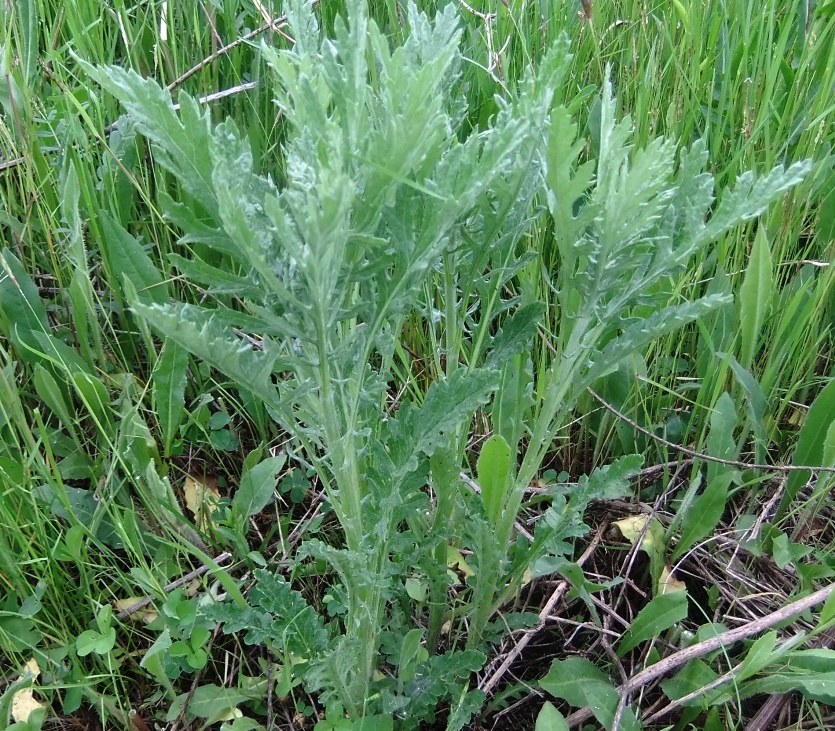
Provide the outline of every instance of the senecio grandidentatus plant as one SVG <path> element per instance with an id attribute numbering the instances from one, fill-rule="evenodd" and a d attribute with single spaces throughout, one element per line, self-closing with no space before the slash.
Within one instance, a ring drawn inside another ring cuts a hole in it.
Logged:
<path id="1" fill-rule="evenodd" d="M 193 98 L 181 93 L 179 115 L 160 86 L 122 68 L 87 68 L 103 87 L 121 100 L 140 132 L 152 142 L 154 159 L 179 181 L 179 201 L 160 191 L 159 205 L 195 256 L 174 261 L 184 275 L 218 297 L 215 306 L 151 304 L 135 291 L 132 308 L 157 331 L 176 341 L 263 402 L 276 422 L 294 438 L 299 458 L 314 466 L 344 533 L 340 547 L 309 539 L 299 554 L 326 560 L 338 578 L 330 620 L 322 616 L 282 578 L 262 570 L 247 607 L 218 605 L 212 615 L 230 631 L 247 630 L 246 642 L 267 642 L 283 661 L 286 687 L 302 682 L 329 704 L 329 718 L 368 728 L 419 725 L 443 700 L 451 706 L 449 727 L 460 728 L 481 705 L 484 693 L 467 687 L 497 629 L 490 620 L 545 557 L 571 557 L 566 538 L 583 534 L 582 514 L 589 500 L 624 492 L 641 459 L 633 456 L 597 472 L 566 495 L 557 491 L 531 537 L 514 530 L 522 499 L 581 392 L 630 354 L 727 301 L 722 295 L 671 304 L 648 293 L 654 282 L 672 275 L 731 227 L 753 218 L 807 173 L 808 164 L 780 168 L 759 179 L 744 174 L 714 208 L 713 176 L 703 172 L 708 154 L 699 141 L 678 156 L 675 142 L 658 138 L 645 149 L 631 150 L 629 118 L 617 122 L 611 88 L 602 88 L 597 160 L 578 163 L 585 146 L 563 101 L 562 83 L 569 59 L 565 39 L 549 52 L 512 101 L 496 100 L 500 110 L 486 130 L 467 132 L 463 97 L 458 94 L 460 30 L 452 2 L 432 22 L 409 6 L 407 41 L 395 51 L 357 1 L 329 39 L 322 36 L 310 3 L 295 1 L 286 9 L 296 44 L 289 50 L 262 49 L 276 84 L 276 99 L 287 133 L 282 162 L 271 171 L 256 170 L 249 144 L 231 120 L 214 126 Z M 560 324 L 550 364 L 533 377 L 530 348 L 545 308 L 524 292 L 522 270 L 532 262 L 523 242 L 539 203 L 546 203 L 560 257 L 554 284 Z M 423 316 L 431 328 L 438 310 L 444 324 L 444 373 L 419 402 L 406 401 L 390 416 L 386 402 L 398 340 L 406 317 Z M 466 438 L 475 410 L 487 407 L 493 434 L 480 449 L 475 477 L 480 493 L 461 481 Z M 470 550 L 473 575 L 452 603 L 447 566 L 449 548 Z M 257 349 L 234 335 L 233 327 L 261 339 Z M 523 293 L 509 300 L 507 282 Z"/>

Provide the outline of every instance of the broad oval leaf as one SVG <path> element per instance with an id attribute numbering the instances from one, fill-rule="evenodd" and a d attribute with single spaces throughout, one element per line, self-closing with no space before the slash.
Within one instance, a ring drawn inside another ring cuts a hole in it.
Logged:
<path id="1" fill-rule="evenodd" d="M 495 526 L 499 520 L 508 490 L 511 484 L 510 479 L 511 450 L 505 439 L 501 435 L 495 434 L 487 440 L 483 446 L 477 462 L 477 472 L 483 501 L 488 518 Z"/>
<path id="2" fill-rule="evenodd" d="M 563 716 L 551 703 L 546 701 L 538 714 L 535 726 L 535 731 L 569 731 L 569 727 Z"/>
<path id="3" fill-rule="evenodd" d="M 605 684 L 609 686 L 614 694 L 615 690 L 608 676 L 590 661 L 584 658 L 574 657 L 562 661 L 558 660 L 553 662 L 547 675 L 539 681 L 539 686 L 551 694 L 566 701 L 573 706 L 578 707 L 585 705 L 586 699 L 584 689 L 593 684 Z"/>
<path id="4" fill-rule="evenodd" d="M 232 501 L 232 507 L 240 516 L 247 517 L 259 513 L 270 501 L 274 494 L 278 479 L 277 475 L 282 468 L 286 460 L 286 455 L 281 455 L 264 460 L 256 465 L 242 476 L 240 484 Z"/>

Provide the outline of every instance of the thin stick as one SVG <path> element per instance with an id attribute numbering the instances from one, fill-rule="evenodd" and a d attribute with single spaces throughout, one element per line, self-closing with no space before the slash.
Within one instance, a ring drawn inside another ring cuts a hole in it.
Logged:
<path id="1" fill-rule="evenodd" d="M 22 164 L 27 160 L 24 156 L 19 158 L 13 159 L 1 162 L 0 165 L 0 172 L 10 169 Z"/>
<path id="2" fill-rule="evenodd" d="M 798 471 L 821 472 L 835 472 L 835 467 L 828 467 L 804 465 L 783 465 L 753 464 L 740 461 L 724 459 L 699 452 L 674 443 L 663 438 L 646 429 L 619 411 L 605 400 L 589 387 L 587 391 L 602 405 L 620 419 L 644 435 L 670 448 L 694 458 L 740 468 L 747 469 L 782 472 Z"/>
<path id="3" fill-rule="evenodd" d="M 835 588 L 835 584 L 831 584 L 772 613 L 734 629 L 722 633 L 712 638 L 675 652 L 637 674 L 629 681 L 618 689 L 619 693 L 632 693 L 637 689 L 679 668 L 691 660 L 701 657 L 715 650 L 732 645 L 738 641 L 745 639 L 777 625 L 827 600 Z M 566 718 L 569 728 L 578 727 L 593 716 L 590 708 L 583 708 Z"/>
<path id="4" fill-rule="evenodd" d="M 209 566 L 204 565 L 199 568 L 185 575 L 163 587 L 163 592 L 168 593 L 181 586 L 206 573 L 210 570 Z M 116 615 L 118 619 L 124 619 L 152 603 L 157 597 L 149 595 L 131 605 Z M 225 563 L 233 557 L 231 553 L 226 552 L 221 554 L 214 560 L 219 565 Z"/>
<path id="5" fill-rule="evenodd" d="M 272 23 L 263 25 L 222 47 L 202 60 L 171 83 L 167 85 L 167 89 L 171 91 L 178 87 L 186 80 L 220 57 L 226 54 L 238 46 L 262 34 L 273 27 L 286 22 L 286 17 L 282 16 Z"/>
<path id="6" fill-rule="evenodd" d="M 552 594 L 539 614 L 539 621 L 537 625 L 526 630 L 515 646 L 506 656 L 499 668 L 485 681 L 479 684 L 479 688 L 486 694 L 490 693 L 536 634 L 543 629 L 549 616 L 565 594 L 569 586 L 568 581 L 560 581 Z M 577 562 L 580 567 L 585 563 L 599 544 L 602 536 L 602 527 L 594 537 L 582 555 Z"/>
<path id="7" fill-rule="evenodd" d="M 262 34 L 274 26 L 286 22 L 286 17 L 282 16 L 273 23 L 261 26 L 220 48 L 216 51 L 203 59 L 201 61 L 172 82 L 167 85 L 169 91 L 173 90 L 180 85 L 186 80 L 220 57 L 226 54 L 238 46 Z"/>
<path id="8" fill-rule="evenodd" d="M 680 706 L 688 702 L 701 696 L 707 692 L 721 686 L 732 679 L 742 666 L 741 662 L 733 668 L 709 683 L 682 697 L 674 700 L 662 708 L 641 720 L 646 724 L 651 723 L 670 713 Z"/>
<path id="9" fill-rule="evenodd" d="M 168 90 L 171 91 L 180 85 L 186 80 L 220 57 L 226 54 L 238 46 L 260 35 L 269 30 L 281 31 L 279 30 L 287 24 L 287 16 L 281 16 L 270 21 L 221 48 L 202 60 L 196 65 L 187 71 L 167 86 Z M 259 7 L 259 8 L 266 18 L 263 7 Z M 281 33 L 282 36 L 291 40 L 286 34 Z M 313 4 L 317 4 L 319 0 L 313 0 Z"/>

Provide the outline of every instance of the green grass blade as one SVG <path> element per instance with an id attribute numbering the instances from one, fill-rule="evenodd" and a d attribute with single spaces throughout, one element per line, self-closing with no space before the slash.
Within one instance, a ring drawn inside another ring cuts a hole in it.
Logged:
<path id="1" fill-rule="evenodd" d="M 820 392 L 808 411 L 798 437 L 792 464 L 816 466 L 821 465 L 827 433 L 835 419 L 835 379 Z M 790 473 L 786 484 L 785 493 L 774 520 L 782 518 L 797 494 L 812 474 L 806 470 L 798 470 Z"/>
<path id="2" fill-rule="evenodd" d="M 34 0 L 17 0 L 17 12 L 21 49 L 20 54 L 24 79 L 29 83 L 36 74 L 38 67 L 37 63 L 39 54 L 39 34 L 38 30 L 39 20 L 38 3 Z"/>

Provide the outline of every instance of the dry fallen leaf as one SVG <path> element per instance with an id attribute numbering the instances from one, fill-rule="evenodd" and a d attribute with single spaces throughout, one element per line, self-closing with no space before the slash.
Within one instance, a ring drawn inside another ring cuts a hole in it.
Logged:
<path id="1" fill-rule="evenodd" d="M 660 522 L 655 517 L 644 513 L 637 515 L 631 516 L 613 523 L 619 530 L 625 539 L 633 545 L 639 540 L 641 540 L 640 548 L 650 555 L 662 547 L 664 531 Z"/>
<path id="2" fill-rule="evenodd" d="M 28 721 L 31 714 L 38 709 L 45 708 L 44 704 L 34 698 L 34 692 L 32 688 L 25 688 L 16 692 L 13 697 L 11 710 L 12 716 L 15 722 L 24 723 Z M 26 665 L 26 669 L 36 678 L 40 675 L 40 669 L 33 657 Z"/>
<path id="3" fill-rule="evenodd" d="M 146 624 L 153 622 L 159 615 L 150 604 L 129 614 L 128 618 L 132 621 L 136 622 L 140 621 Z M 113 605 L 117 612 L 121 612 L 126 610 L 145 598 L 135 596 L 113 601 Z"/>
<path id="4" fill-rule="evenodd" d="M 645 552 L 650 558 L 652 575 L 657 578 L 657 595 L 666 594 L 675 591 L 686 591 L 686 585 L 674 576 L 666 559 L 664 544 L 664 527 L 656 517 L 641 513 L 612 523 L 634 547 L 640 540 L 639 549 Z"/>
<path id="5" fill-rule="evenodd" d="M 669 565 L 665 565 L 658 580 L 658 595 L 667 594 L 677 591 L 686 591 L 686 584 L 675 577 Z"/>
<path id="6" fill-rule="evenodd" d="M 212 476 L 202 480 L 190 475 L 185 478 L 183 489 L 187 509 L 193 514 L 197 526 L 202 530 L 208 527 L 210 520 L 210 516 L 216 509 L 221 497 L 216 485 L 218 480 Z"/>

